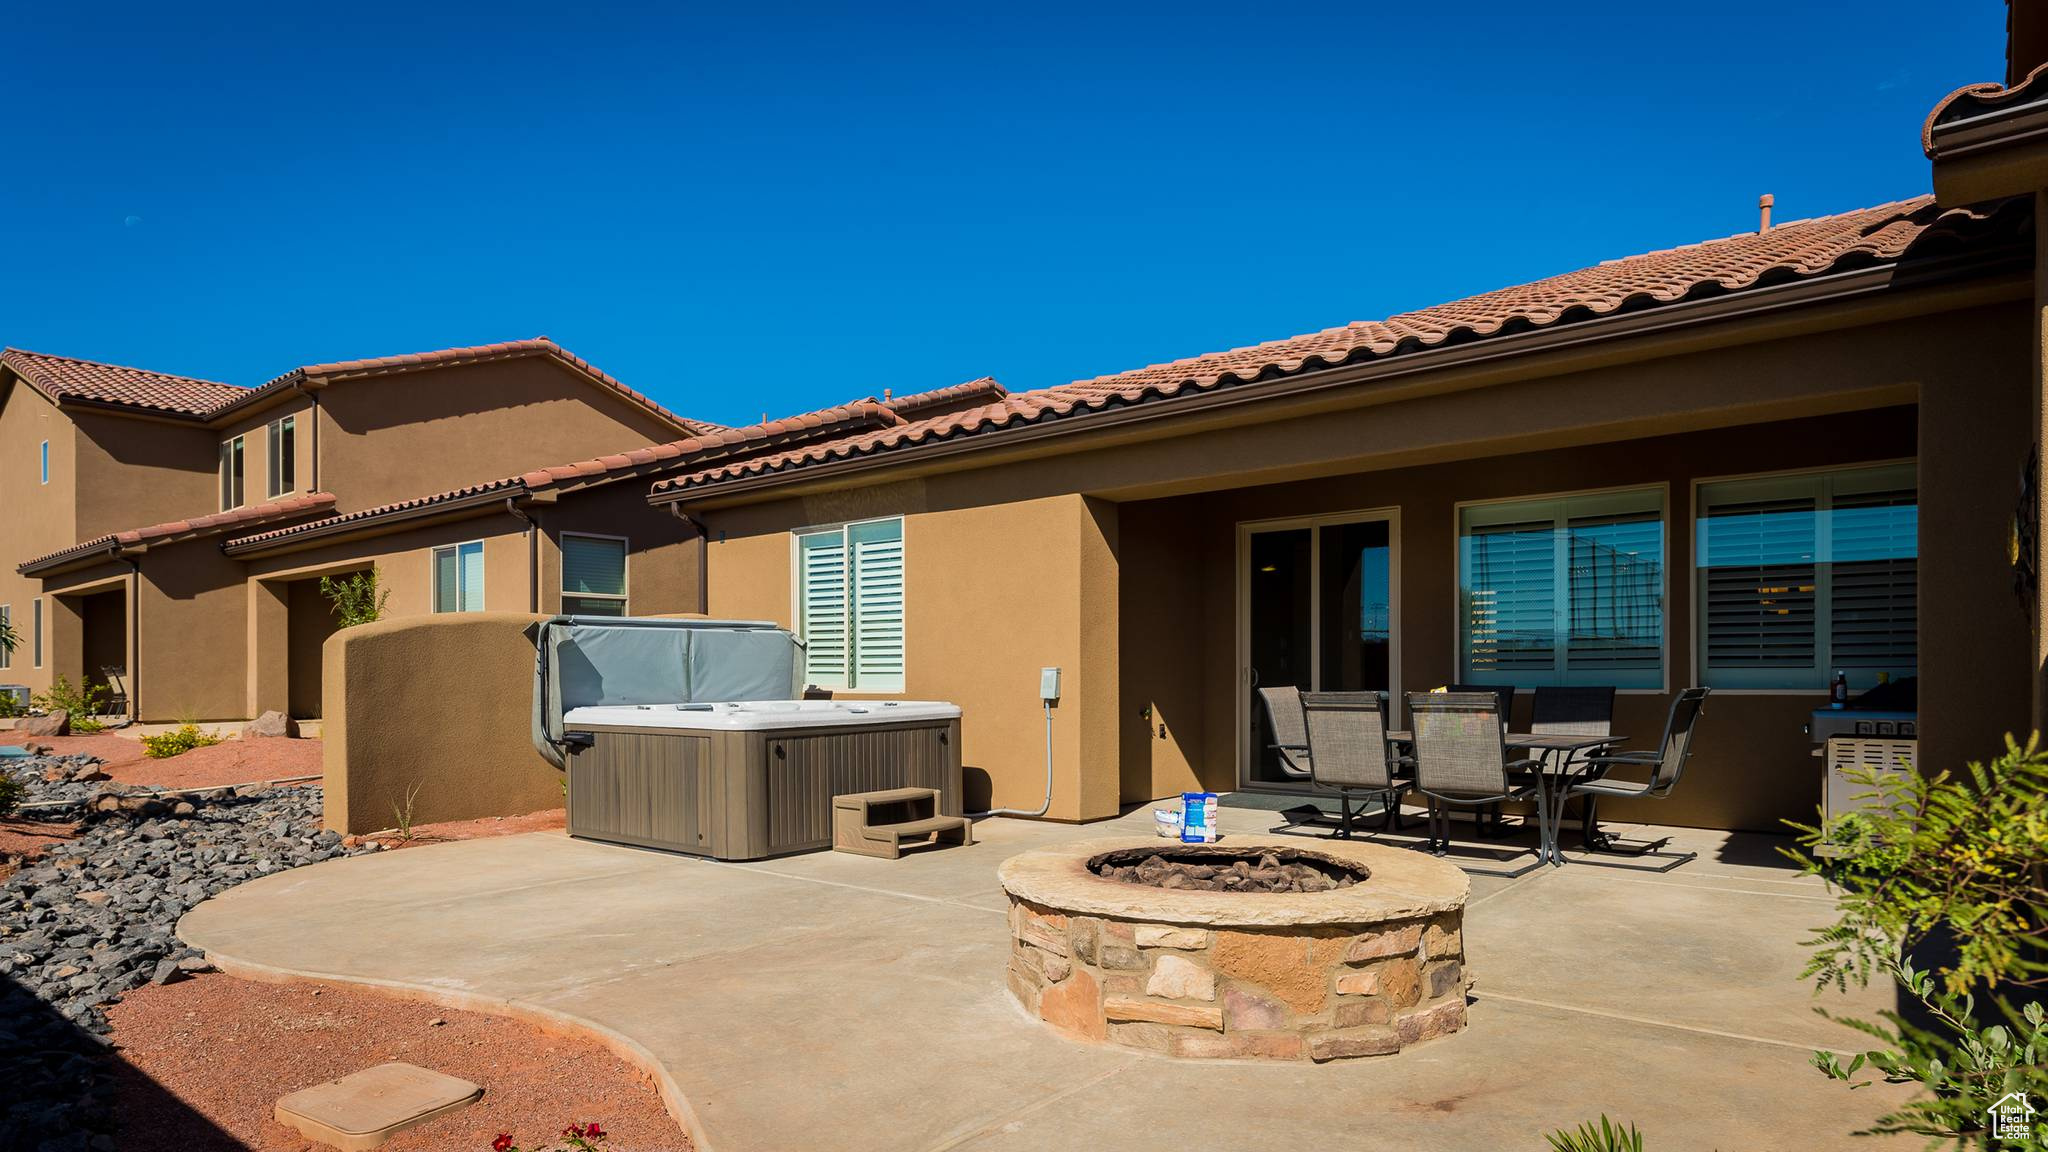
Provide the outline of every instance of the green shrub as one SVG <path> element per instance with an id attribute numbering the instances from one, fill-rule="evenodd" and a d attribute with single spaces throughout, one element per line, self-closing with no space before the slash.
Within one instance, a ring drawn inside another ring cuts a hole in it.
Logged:
<path id="1" fill-rule="evenodd" d="M 68 713 L 71 731 L 76 734 L 93 734 L 104 730 L 104 725 L 96 719 L 107 701 L 107 691 L 104 686 L 89 683 L 74 687 L 64 675 L 57 675 L 49 690 L 33 698 L 33 703 L 47 712 L 63 711 Z"/>
<path id="2" fill-rule="evenodd" d="M 1815 950 L 1804 974 L 1823 987 L 1867 984 L 1873 974 L 1891 978 L 1921 1003 L 1926 1020 L 1916 1024 L 1897 1012 L 1882 1012 L 1883 1024 L 1828 1015 L 1881 1045 L 1844 1061 L 1831 1052 L 1816 1052 L 1811 1061 L 1824 1074 L 1857 1087 L 1870 1082 L 1855 1078 L 1868 1066 L 1890 1083 L 1917 1084 L 1923 1091 L 1868 1129 L 1871 1134 L 1910 1133 L 1960 1145 L 1981 1139 L 1989 1107 L 2011 1092 L 2048 1097 L 2048 1045 L 2040 1002 L 2016 1008 L 2005 998 L 2015 991 L 2036 1002 L 2048 979 L 2048 759 L 2035 736 L 2022 748 L 2008 736 L 2006 754 L 1989 764 L 1971 763 L 1961 778 L 1907 772 L 1890 781 L 1868 772 L 1853 777 L 1877 795 L 1865 810 L 1819 827 L 1798 826 L 1805 853 L 1793 854 L 1807 872 L 1825 877 L 1839 893 L 1840 919 L 1805 942 Z M 1925 970 L 1911 960 L 1916 950 L 1953 944 L 1954 960 Z M 1978 995 L 1989 997 L 2003 1023 L 1980 1018 Z"/>
<path id="3" fill-rule="evenodd" d="M 0 819 L 12 815 L 26 792 L 26 785 L 17 777 L 7 771 L 0 771 Z"/>
<path id="4" fill-rule="evenodd" d="M 1560 1130 L 1547 1135 L 1550 1152 L 1642 1152 L 1643 1144 L 1640 1132 L 1631 1123 L 1625 1128 L 1617 1126 L 1603 1114 L 1599 1118 L 1597 1129 L 1591 1122 L 1584 1123 L 1574 1130 Z"/>
<path id="5" fill-rule="evenodd" d="M 168 758 L 180 755 L 195 748 L 215 745 L 222 742 L 222 737 L 216 733 L 202 730 L 194 723 L 184 723 L 175 730 L 157 735 L 147 735 L 140 737 L 146 756 L 152 758 Z"/>
<path id="6" fill-rule="evenodd" d="M 332 612 L 342 628 L 373 622 L 381 618 L 389 595 L 389 591 L 380 589 L 376 570 L 372 568 L 338 579 L 322 576 L 319 581 L 319 590 L 332 603 Z"/>
<path id="7" fill-rule="evenodd" d="M 11 656 L 19 644 L 19 635 L 13 628 L 9 619 L 0 618 L 0 653 L 5 653 Z"/>

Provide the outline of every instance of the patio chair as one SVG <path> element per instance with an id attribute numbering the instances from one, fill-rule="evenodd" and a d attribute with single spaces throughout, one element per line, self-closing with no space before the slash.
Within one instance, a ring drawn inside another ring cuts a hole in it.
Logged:
<path id="1" fill-rule="evenodd" d="M 1386 695 L 1379 692 L 1301 693 L 1310 758 L 1311 776 L 1315 788 L 1339 793 L 1340 819 L 1335 838 L 1348 839 L 1352 836 L 1352 796 L 1378 797 L 1386 811 L 1385 829 L 1392 831 L 1400 827 L 1399 798 L 1409 785 L 1404 773 L 1414 762 L 1398 754 L 1387 740 Z"/>
<path id="2" fill-rule="evenodd" d="M 1586 777 L 1574 780 L 1563 790 L 1562 801 L 1578 795 L 1587 799 L 1582 829 L 1586 851 L 1634 856 L 1652 856 L 1672 860 L 1659 871 L 1668 871 L 1697 856 L 1694 852 L 1675 853 L 1663 851 L 1670 837 L 1635 845 L 1625 845 L 1597 830 L 1597 802 L 1602 796 L 1632 799 L 1660 799 L 1668 797 L 1681 779 L 1685 763 L 1691 754 L 1697 721 L 1711 690 L 1702 686 L 1683 690 L 1673 702 L 1660 746 L 1656 750 L 1605 752 L 1585 758 Z M 1609 778 L 1610 770 L 1624 768 L 1648 768 L 1648 779 L 1640 781 Z"/>
<path id="3" fill-rule="evenodd" d="M 1453 684 L 1445 690 L 1450 693 L 1472 693 L 1491 694 L 1496 698 L 1503 731 L 1508 729 L 1512 720 L 1514 702 L 1518 691 L 1513 685 L 1465 685 Z M 1475 831 L 1483 837 L 1496 838 L 1505 835 L 1503 819 L 1499 804 L 1486 806 L 1475 819 Z"/>
<path id="4" fill-rule="evenodd" d="M 1530 732 L 1543 734 L 1582 736 L 1605 736 L 1611 734 L 1616 689 L 1611 686 L 1545 686 L 1534 689 Z"/>
<path id="5" fill-rule="evenodd" d="M 1516 878 L 1542 866 L 1548 857 L 1547 795 L 1536 760 L 1509 760 L 1504 742 L 1497 694 L 1489 690 L 1477 693 L 1413 693 L 1408 700 L 1414 738 L 1415 788 L 1430 800 L 1430 850 L 1439 857 L 1448 853 L 1450 817 L 1446 805 L 1482 808 L 1509 800 L 1535 800 L 1539 841 L 1535 862 L 1519 870 L 1482 873 Z"/>
<path id="6" fill-rule="evenodd" d="M 128 710 L 128 690 L 125 677 L 125 668 L 118 666 L 102 666 L 102 674 L 109 691 L 109 698 L 104 708 L 106 715 L 125 715 Z"/>
<path id="7" fill-rule="evenodd" d="M 1296 686 L 1276 686 L 1255 689 L 1273 741 L 1267 747 L 1278 754 L 1280 770 L 1289 777 L 1300 779 L 1312 779 L 1311 759 L 1300 691 Z"/>

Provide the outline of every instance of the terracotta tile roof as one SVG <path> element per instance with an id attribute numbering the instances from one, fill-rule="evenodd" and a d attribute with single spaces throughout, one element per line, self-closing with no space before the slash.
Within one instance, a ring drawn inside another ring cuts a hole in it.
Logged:
<path id="1" fill-rule="evenodd" d="M 309 365 L 290 370 L 255 389 L 243 390 L 233 403 L 209 412 L 211 418 L 303 383 L 318 386 L 346 380 L 439 367 L 481 363 L 526 357 L 548 357 L 602 385 L 691 436 L 719 430 L 719 425 L 686 419 L 571 353 L 545 336 L 530 339 L 410 354 Z"/>
<path id="2" fill-rule="evenodd" d="M 326 510 L 334 505 L 335 497 L 330 493 L 316 492 L 286 497 L 257 505 L 247 506 L 219 513 L 160 523 L 100 536 L 19 564 L 18 571 L 40 570 L 111 549 L 132 547 L 157 541 L 211 534 L 249 525 L 275 522 Z"/>
<path id="3" fill-rule="evenodd" d="M 1981 83 L 1964 86 L 1950 93 L 1934 106 L 1923 125 L 1922 138 L 1924 152 L 1931 160 L 1963 142 L 1943 139 L 1956 135 L 1960 122 L 2002 111 L 2018 114 L 2048 98 L 2048 63 L 2036 69 L 2018 84 L 2009 86 L 1997 83 Z M 1986 128 L 1983 134 L 1997 137 L 1998 129 L 1993 126 Z"/>
<path id="4" fill-rule="evenodd" d="M 955 411 L 1002 399 L 1010 393 L 992 377 L 983 377 L 962 384 L 894 398 L 883 401 L 886 407 L 907 419 L 916 419 L 943 411 Z"/>
<path id="5" fill-rule="evenodd" d="M 72 400 L 197 417 L 248 394 L 248 389 L 221 383 L 78 359 L 8 348 L 0 352 L 0 362 L 47 395 L 59 401 Z"/>
<path id="6" fill-rule="evenodd" d="M 548 467 L 461 488 L 253 534 L 228 541 L 226 547 L 239 551 L 333 530 L 350 525 L 399 517 L 411 512 L 453 506 L 485 497 L 509 497 L 552 488 L 601 482 L 613 476 L 655 469 L 678 460 L 717 458 L 875 427 L 892 426 L 902 421 L 894 412 L 874 401 L 860 401 L 741 428 L 721 428 L 701 435 L 574 463 Z"/>
<path id="7" fill-rule="evenodd" d="M 1347 364 L 1413 354 L 1444 345 L 1501 337 L 1709 295 L 1719 295 L 1897 260 L 1912 246 L 1929 249 L 1986 233 L 1998 208 L 1942 211 L 1926 196 L 1833 216 L 1782 224 L 1772 229 L 1609 261 L 1589 268 L 1375 321 L 1363 321 L 1310 334 L 1005 396 L 990 403 L 908 421 L 903 424 L 732 461 L 656 482 L 654 493 L 676 493 L 749 476 L 778 472 L 1050 420 L 1081 417 L 1111 408 L 1149 403 Z"/>

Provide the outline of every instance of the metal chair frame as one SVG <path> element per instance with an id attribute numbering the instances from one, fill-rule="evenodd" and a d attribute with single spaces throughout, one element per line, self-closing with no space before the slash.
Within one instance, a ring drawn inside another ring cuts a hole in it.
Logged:
<path id="1" fill-rule="evenodd" d="M 1697 852 L 1665 852 L 1669 836 L 1638 844 L 1626 844 L 1597 830 L 1597 803 L 1601 796 L 1634 799 L 1662 799 L 1668 797 L 1679 782 L 1691 753 L 1698 721 L 1711 690 L 1702 686 L 1682 690 L 1673 701 L 1658 749 L 1597 754 L 1583 759 L 1584 771 L 1573 775 L 1559 791 L 1559 811 L 1572 796 L 1583 796 L 1587 803 L 1581 832 L 1586 852 L 1663 859 L 1670 862 L 1660 868 L 1632 870 L 1670 871 L 1697 857 Z M 1616 767 L 1649 767 L 1650 779 L 1640 784 L 1606 779 L 1607 772 Z M 1629 866 L 1583 859 L 1587 865 L 1627 868 Z"/>
<path id="2" fill-rule="evenodd" d="M 1483 875 L 1518 877 L 1542 867 L 1548 860 L 1548 794 L 1536 759 L 1509 760 L 1499 713 L 1499 698 L 1491 689 L 1473 693 L 1411 693 L 1407 700 L 1414 737 L 1415 789 L 1430 800 L 1428 849 L 1437 857 L 1449 854 L 1449 805 L 1482 808 L 1509 800 L 1535 800 L 1539 841 L 1534 863 L 1511 871 L 1465 869 Z M 1468 731 L 1439 731 L 1453 716 L 1470 718 L 1454 724 Z M 1467 787 L 1441 777 L 1465 775 Z"/>
<path id="3" fill-rule="evenodd" d="M 1385 811 L 1384 829 L 1391 832 L 1401 827 L 1399 799 L 1411 784 L 1402 772 L 1413 767 L 1413 759 L 1399 754 L 1388 739 L 1387 694 L 1381 692 L 1301 693 L 1313 786 L 1339 794 L 1340 818 L 1335 838 L 1352 839 L 1351 796 L 1379 797 Z M 1319 728 L 1324 732 L 1320 749 L 1316 735 Z"/>

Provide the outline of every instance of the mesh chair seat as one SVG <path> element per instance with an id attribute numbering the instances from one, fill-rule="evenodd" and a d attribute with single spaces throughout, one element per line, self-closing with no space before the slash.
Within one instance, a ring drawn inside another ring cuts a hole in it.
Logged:
<path id="1" fill-rule="evenodd" d="M 1312 760 L 1301 694 L 1296 686 L 1261 687 L 1256 690 L 1273 739 L 1270 749 L 1278 754 L 1278 766 L 1285 775 L 1298 779 L 1313 778 Z"/>
<path id="2" fill-rule="evenodd" d="M 1355 795 L 1379 797 L 1388 811 L 1390 824 L 1397 819 L 1399 794 L 1408 786 L 1401 769 L 1411 761 L 1395 753 L 1387 739 L 1385 695 L 1375 692 L 1305 693 L 1300 696 L 1308 745 L 1311 780 L 1318 789 L 1338 792 L 1342 808 L 1338 837 L 1349 838 L 1351 826 L 1350 798 Z"/>
<path id="3" fill-rule="evenodd" d="M 1653 786 L 1652 782 L 1608 779 L 1599 779 L 1577 783 L 1571 790 L 1573 795 L 1594 795 L 1627 798 L 1641 797 L 1650 793 Z"/>

